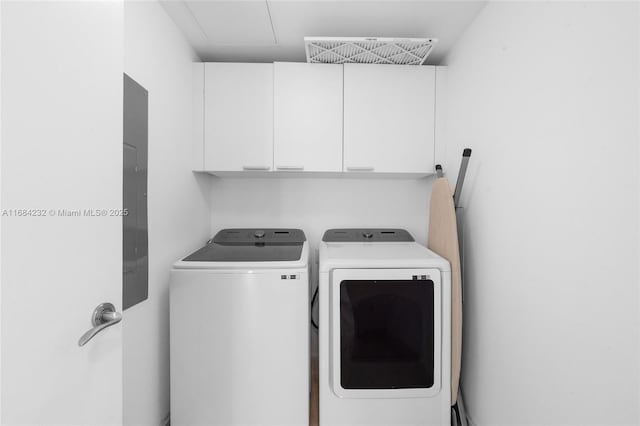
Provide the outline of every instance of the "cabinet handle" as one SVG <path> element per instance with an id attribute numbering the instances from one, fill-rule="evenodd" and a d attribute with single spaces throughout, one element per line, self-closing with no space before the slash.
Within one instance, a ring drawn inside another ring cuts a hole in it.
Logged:
<path id="1" fill-rule="evenodd" d="M 276 166 L 276 169 L 279 170 L 289 170 L 293 171 L 298 170 L 304 170 L 304 166 Z"/>
<path id="2" fill-rule="evenodd" d="M 359 172 L 374 171 L 375 169 L 374 167 L 368 166 L 364 166 L 362 167 L 347 167 L 347 171 L 354 172 Z"/>
<path id="3" fill-rule="evenodd" d="M 248 166 L 244 165 L 246 166 L 242 166 L 242 169 L 246 171 L 268 171 L 272 168 L 269 166 Z"/>

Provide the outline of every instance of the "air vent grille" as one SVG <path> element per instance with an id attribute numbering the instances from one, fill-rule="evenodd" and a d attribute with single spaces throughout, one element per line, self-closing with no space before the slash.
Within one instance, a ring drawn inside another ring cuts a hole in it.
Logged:
<path id="1" fill-rule="evenodd" d="M 423 64 L 432 49 L 436 39 L 416 38 L 389 38 L 353 37 L 349 38 L 327 37 L 304 37 L 307 62 L 312 63 L 334 63 L 338 64 L 345 63 L 388 64 L 417 65 Z"/>

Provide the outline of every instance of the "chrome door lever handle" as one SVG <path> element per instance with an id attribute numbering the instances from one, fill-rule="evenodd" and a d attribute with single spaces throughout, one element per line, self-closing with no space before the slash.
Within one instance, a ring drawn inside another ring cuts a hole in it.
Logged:
<path id="1" fill-rule="evenodd" d="M 96 334 L 109 327 L 118 323 L 122 320 L 122 314 L 117 312 L 113 304 L 106 302 L 97 306 L 93 313 L 92 320 L 92 324 L 94 327 L 83 334 L 78 341 L 78 346 L 83 346 L 93 338 Z"/>

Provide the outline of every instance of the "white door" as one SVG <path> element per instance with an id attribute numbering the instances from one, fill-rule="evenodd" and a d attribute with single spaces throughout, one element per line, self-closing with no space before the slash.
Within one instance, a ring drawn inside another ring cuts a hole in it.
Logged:
<path id="1" fill-rule="evenodd" d="M 204 170 L 213 171 L 271 170 L 273 161 L 273 64 L 233 63 L 205 63 L 204 101 Z"/>
<path id="2" fill-rule="evenodd" d="M 382 65 L 368 64 L 344 64 L 344 171 L 351 172 L 373 171 L 379 172 L 434 173 L 435 75 L 435 66 Z"/>
<path id="3" fill-rule="evenodd" d="M 323 172 L 341 172 L 342 168 L 343 70 L 342 65 L 334 64 L 274 63 L 274 170 L 285 171 L 299 170 Z"/>
<path id="4" fill-rule="evenodd" d="M 122 306 L 122 220 L 117 211 L 122 205 L 122 171 L 123 29 L 122 2 L 2 2 L 2 76 L 2 256 L 1 260 L 2 296 L 1 304 L 2 346 L 1 423 L 37 425 L 122 425 L 122 344 L 120 323 L 107 328 L 82 347 L 77 344 L 80 336 L 92 327 L 90 320 L 93 309 L 102 302 L 112 302 L 119 312 Z"/>

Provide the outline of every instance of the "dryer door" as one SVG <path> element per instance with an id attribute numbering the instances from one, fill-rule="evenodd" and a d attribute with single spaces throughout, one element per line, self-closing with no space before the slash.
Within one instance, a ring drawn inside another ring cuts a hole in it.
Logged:
<path id="1" fill-rule="evenodd" d="M 440 271 L 436 269 L 341 269 L 332 271 L 330 296 L 331 302 L 332 388 L 339 397 L 366 398 L 400 398 L 434 396 L 440 391 L 441 359 L 441 286 Z"/>

